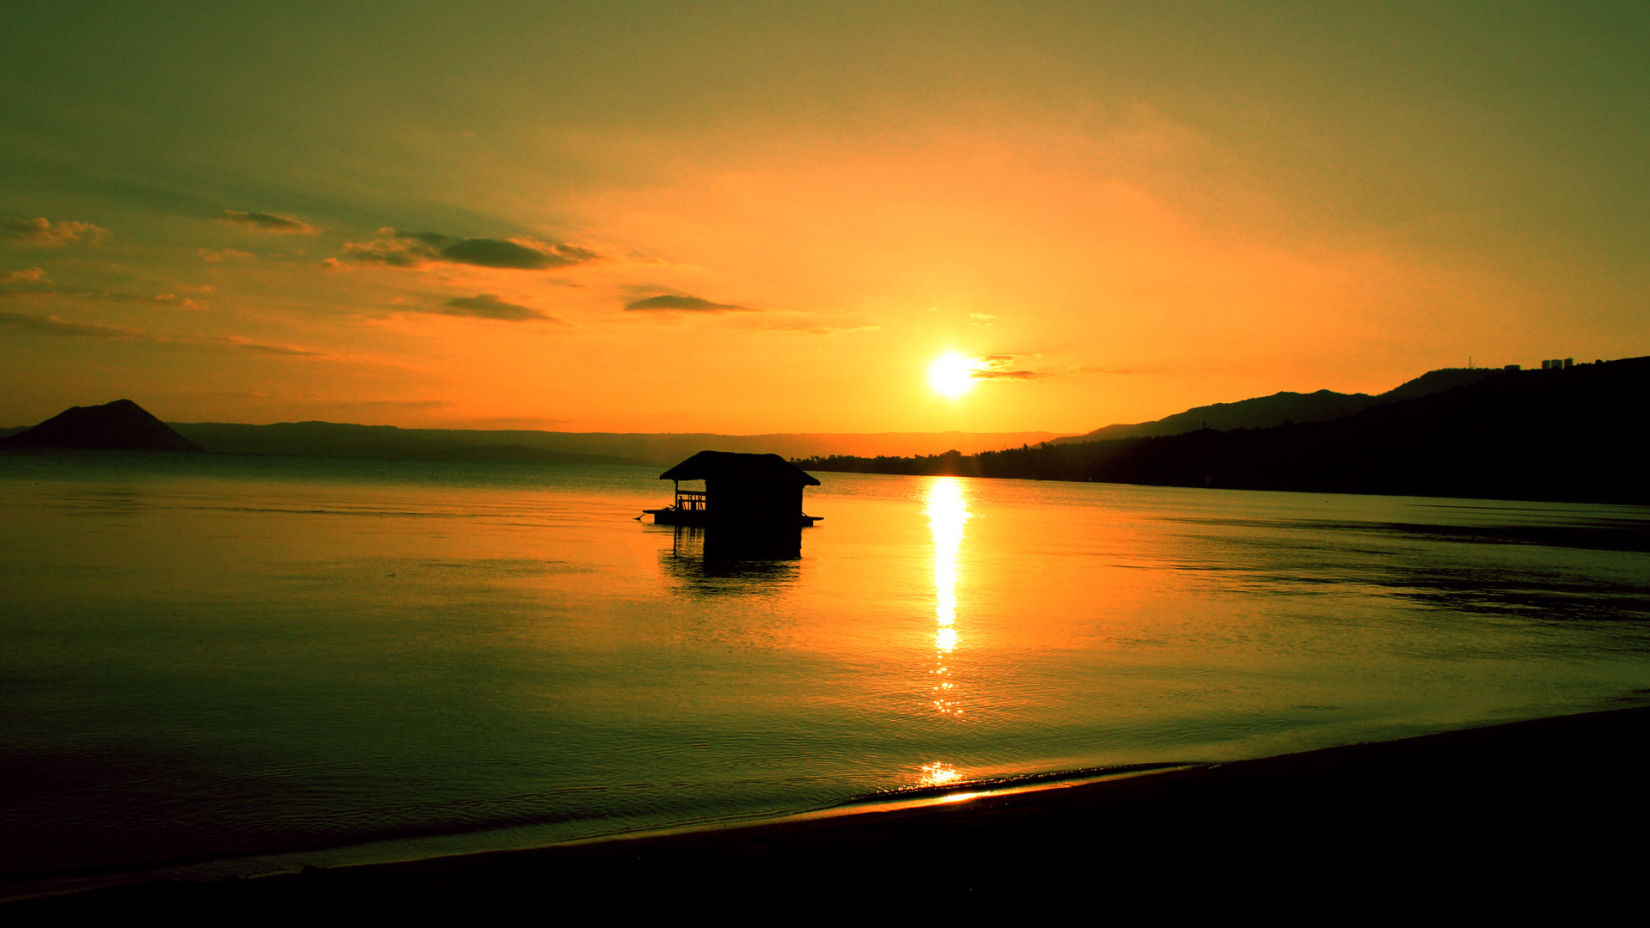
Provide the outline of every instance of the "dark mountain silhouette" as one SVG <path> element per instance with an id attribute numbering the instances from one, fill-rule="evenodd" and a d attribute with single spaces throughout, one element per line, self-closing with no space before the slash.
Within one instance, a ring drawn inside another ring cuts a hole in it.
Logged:
<path id="1" fill-rule="evenodd" d="M 196 452 L 204 450 L 127 398 L 98 406 L 73 407 L 35 426 L 0 439 L 0 449 L 39 449 L 48 448 Z"/>
<path id="2" fill-rule="evenodd" d="M 1325 389 L 1311 393 L 1281 392 L 1268 396 L 1198 407 L 1151 422 L 1110 425 L 1085 434 L 1057 439 L 1061 443 L 1080 443 L 1111 439 L 1178 435 L 1207 428 L 1219 431 L 1268 428 L 1289 423 L 1325 422 L 1346 417 L 1380 405 L 1442 392 L 1481 381 L 1502 371 L 1481 369 L 1441 369 L 1432 371 L 1379 395 L 1339 393 Z"/>
<path id="3" fill-rule="evenodd" d="M 1650 422 L 1650 358 L 1635 358 L 1558 370 L 1490 371 L 1463 386 L 1384 403 L 1337 420 L 1222 432 L 1211 428 L 1176 435 L 1032 446 L 970 456 L 953 453 L 923 458 L 877 459 L 828 458 L 798 461 L 808 471 L 844 470 L 895 473 L 933 473 L 1209 487 L 1547 500 L 1650 502 L 1650 471 L 1643 464 L 1646 422 Z"/>

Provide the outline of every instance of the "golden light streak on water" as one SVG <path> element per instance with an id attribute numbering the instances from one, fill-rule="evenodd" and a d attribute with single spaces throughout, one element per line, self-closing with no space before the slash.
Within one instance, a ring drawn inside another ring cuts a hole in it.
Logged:
<path id="1" fill-rule="evenodd" d="M 957 646 L 957 632 L 954 627 L 944 626 L 936 629 L 935 640 L 936 651 L 945 652 L 950 652 L 955 650 Z"/>
<path id="2" fill-rule="evenodd" d="M 962 776 L 952 765 L 938 762 L 922 764 L 919 785 L 925 787 L 945 786 L 958 781 Z"/>
<path id="3" fill-rule="evenodd" d="M 953 477 L 936 477 L 927 484 L 925 511 L 929 519 L 934 548 L 935 606 L 936 628 L 934 638 L 936 654 L 932 705 L 943 715 L 959 715 L 963 712 L 958 703 L 947 657 L 958 648 L 956 587 L 959 573 L 959 553 L 964 534 L 964 526 L 970 515 L 961 480 Z"/>

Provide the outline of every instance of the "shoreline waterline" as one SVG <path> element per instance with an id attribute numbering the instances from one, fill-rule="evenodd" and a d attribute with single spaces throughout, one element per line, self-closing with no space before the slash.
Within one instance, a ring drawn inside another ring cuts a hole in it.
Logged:
<path id="1" fill-rule="evenodd" d="M 1476 871 L 1508 857 L 1567 871 L 1579 842 L 1650 821 L 1650 799 L 1641 795 L 1635 775 L 1650 743 L 1650 705 L 1488 725 L 1244 760 L 1125 768 L 1073 779 L 1056 776 L 990 791 L 963 785 L 953 792 L 843 805 L 774 818 L 605 836 L 536 847 L 497 847 L 462 853 L 338 864 L 303 863 L 325 854 L 276 855 L 295 859 L 261 873 L 213 873 L 211 864 L 150 870 L 90 886 L 40 886 L 0 898 L 7 911 L 113 907 L 313 904 L 320 896 L 340 903 L 384 901 L 385 886 L 396 886 L 398 904 L 411 904 L 406 894 L 435 901 L 516 880 L 550 881 L 569 891 L 596 895 L 628 880 L 708 878 L 724 867 L 759 867 L 781 886 L 830 880 L 831 867 L 852 867 L 855 855 L 912 853 L 906 864 L 944 883 L 938 864 L 922 862 L 937 843 L 957 855 L 1002 856 L 993 843 L 1007 841 L 1035 856 L 1090 853 L 1114 868 L 1118 846 L 1194 846 L 1233 821 L 1267 825 L 1273 832 L 1229 836 L 1298 867 L 1313 867 L 1313 860 L 1289 856 L 1328 839 L 1332 852 L 1373 865 L 1411 830 L 1454 845 L 1459 854 L 1487 857 L 1457 862 Z M 1039 874 L 1005 859 L 970 882 L 1005 891 L 1007 883 Z M 1227 862 L 1221 873 L 1247 872 L 1248 864 Z M 1430 858 L 1440 851 L 1410 846 L 1408 852 Z M 1292 828 L 1303 831 L 1299 842 L 1278 838 Z"/>
<path id="2" fill-rule="evenodd" d="M 546 841 L 531 838 L 542 827 L 518 826 L 457 833 L 439 833 L 328 846 L 179 861 L 164 861 L 136 868 L 0 876 L 0 904 L 155 883 L 205 883 L 286 876 L 313 870 L 347 870 L 364 867 L 403 865 L 497 853 L 527 853 L 554 848 L 568 848 L 775 826 L 861 815 L 875 815 L 1083 786 L 1189 768 L 1219 765 L 1214 760 L 1130 764 L 987 779 L 940 787 L 916 787 L 856 796 L 818 808 L 775 814 L 746 815 L 659 827 L 614 831 L 586 837 Z"/>

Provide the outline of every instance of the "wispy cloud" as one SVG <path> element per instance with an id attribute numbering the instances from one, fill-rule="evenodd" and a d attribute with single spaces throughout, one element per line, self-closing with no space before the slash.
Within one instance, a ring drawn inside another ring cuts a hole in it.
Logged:
<path id="1" fill-rule="evenodd" d="M 45 334 L 71 336 L 87 336 L 126 339 L 142 338 L 145 334 L 137 330 L 91 323 L 79 323 L 63 320 L 53 315 L 43 316 L 5 311 L 0 311 L 0 326 Z"/>
<path id="2" fill-rule="evenodd" d="M 291 216 L 254 211 L 226 209 L 218 217 L 219 221 L 257 232 L 286 235 L 314 235 L 320 231 L 317 227 Z"/>
<path id="3" fill-rule="evenodd" d="M 359 263 L 374 263 L 397 267 L 415 268 L 437 263 L 451 263 L 499 269 L 530 270 L 550 270 L 591 262 L 601 257 L 594 251 L 567 243 L 545 242 L 528 238 L 501 239 L 483 238 L 460 238 L 434 233 L 406 233 L 385 226 L 379 230 L 379 237 L 365 242 L 345 244 L 344 260 Z"/>
<path id="4" fill-rule="evenodd" d="M 451 401 L 447 400 L 429 399 L 425 400 L 360 400 L 348 401 L 349 405 L 357 407 L 393 409 L 420 410 L 430 410 L 447 408 L 453 405 Z"/>
<path id="5" fill-rule="evenodd" d="M 0 311 L 0 327 L 16 329 L 43 335 L 100 338 L 187 347 L 225 348 L 269 354 L 310 357 L 325 357 L 326 353 L 296 346 L 265 343 L 239 336 L 195 335 L 169 335 L 122 327 L 65 320 L 54 315 L 40 316 L 31 314 Z"/>
<path id="6" fill-rule="evenodd" d="M 1023 380 L 1051 376 L 1051 371 L 1034 369 L 1023 367 L 1021 355 L 990 355 L 980 359 L 982 366 L 972 371 L 971 377 L 978 380 Z"/>
<path id="7" fill-rule="evenodd" d="M 0 219 L 0 241 L 42 247 L 60 247 L 73 244 L 100 245 L 110 234 L 109 230 L 91 223 L 69 220 L 53 222 L 42 216 L 31 219 L 6 217 Z"/>
<path id="8" fill-rule="evenodd" d="M 198 249 L 198 253 L 202 260 L 209 263 L 223 263 L 228 261 L 249 259 L 254 257 L 253 253 L 235 249 L 225 248 L 223 249 Z"/>
<path id="9" fill-rule="evenodd" d="M 298 346 L 274 344 L 255 341 L 241 336 L 200 336 L 179 338 L 175 337 L 170 338 L 157 336 L 158 340 L 167 343 L 213 347 L 224 347 L 261 353 L 306 357 L 328 357 L 327 352 L 303 348 Z"/>
<path id="10" fill-rule="evenodd" d="M 770 313 L 764 313 L 764 318 L 756 327 L 764 330 L 797 332 L 814 335 L 831 335 L 875 331 L 880 330 L 882 326 L 860 322 L 824 322 L 804 314 L 798 314 L 792 318 L 776 317 Z"/>
<path id="11" fill-rule="evenodd" d="M 0 272 L 0 294 L 15 292 L 27 292 L 44 289 L 48 286 L 49 280 L 43 269 L 39 266 L 12 271 Z"/>
<path id="12" fill-rule="evenodd" d="M 533 308 L 504 301 L 493 294 L 484 293 L 476 296 L 455 298 L 428 311 L 443 314 L 490 320 L 515 322 L 539 320 L 561 323 L 561 321 Z"/>
<path id="13" fill-rule="evenodd" d="M 57 295 L 80 296 L 118 301 L 137 298 L 128 294 L 99 291 L 88 288 L 65 285 L 53 279 L 39 266 L 0 273 L 0 297 L 52 296 Z"/>
<path id="14" fill-rule="evenodd" d="M 51 279 L 44 269 L 39 266 L 0 273 L 0 297 L 13 296 L 63 295 L 82 296 L 113 300 L 128 300 L 136 298 L 128 294 L 99 291 L 81 287 L 67 286 Z"/>
<path id="15" fill-rule="evenodd" d="M 148 302 L 175 306 L 186 309 L 196 310 L 206 308 L 204 303 L 189 297 L 181 297 L 174 293 L 167 292 L 156 294 L 148 298 Z"/>
<path id="16" fill-rule="evenodd" d="M 596 257 L 595 253 L 577 246 L 557 243 L 542 243 L 529 240 L 505 240 L 473 238 L 454 241 L 441 247 L 438 254 L 450 262 L 493 268 L 539 270 L 591 261 Z"/>
<path id="17" fill-rule="evenodd" d="M 0 297 L 57 296 L 91 299 L 114 302 L 145 302 L 169 305 L 190 309 L 204 308 L 204 303 L 187 296 L 180 296 L 175 292 L 163 292 L 146 295 L 124 291 L 108 290 L 65 284 L 52 280 L 41 267 L 25 269 L 0 273 Z M 189 287 L 185 287 L 201 293 L 210 292 L 210 287 Z"/>
<path id="18" fill-rule="evenodd" d="M 449 400 L 435 399 L 412 400 L 408 399 L 338 399 L 335 394 L 310 391 L 272 390 L 184 390 L 169 394 L 177 398 L 220 400 L 247 400 L 262 403 L 272 401 L 301 403 L 311 408 L 336 410 L 345 409 L 353 411 L 363 409 L 409 411 L 427 411 L 448 408 L 454 404 Z"/>
<path id="19" fill-rule="evenodd" d="M 637 299 L 625 304 L 625 311 L 656 312 L 690 312 L 703 313 L 749 311 L 756 311 L 752 308 L 740 305 L 715 302 L 695 296 L 677 293 L 665 293 Z"/>

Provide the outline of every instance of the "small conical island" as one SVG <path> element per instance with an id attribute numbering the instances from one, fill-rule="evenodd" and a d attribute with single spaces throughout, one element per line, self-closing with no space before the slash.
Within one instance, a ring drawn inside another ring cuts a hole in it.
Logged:
<path id="1" fill-rule="evenodd" d="M 33 427 L 0 440 L 0 450 L 49 449 L 164 451 L 202 453 L 205 449 L 181 435 L 131 400 L 121 399 L 103 405 L 72 407 Z"/>

